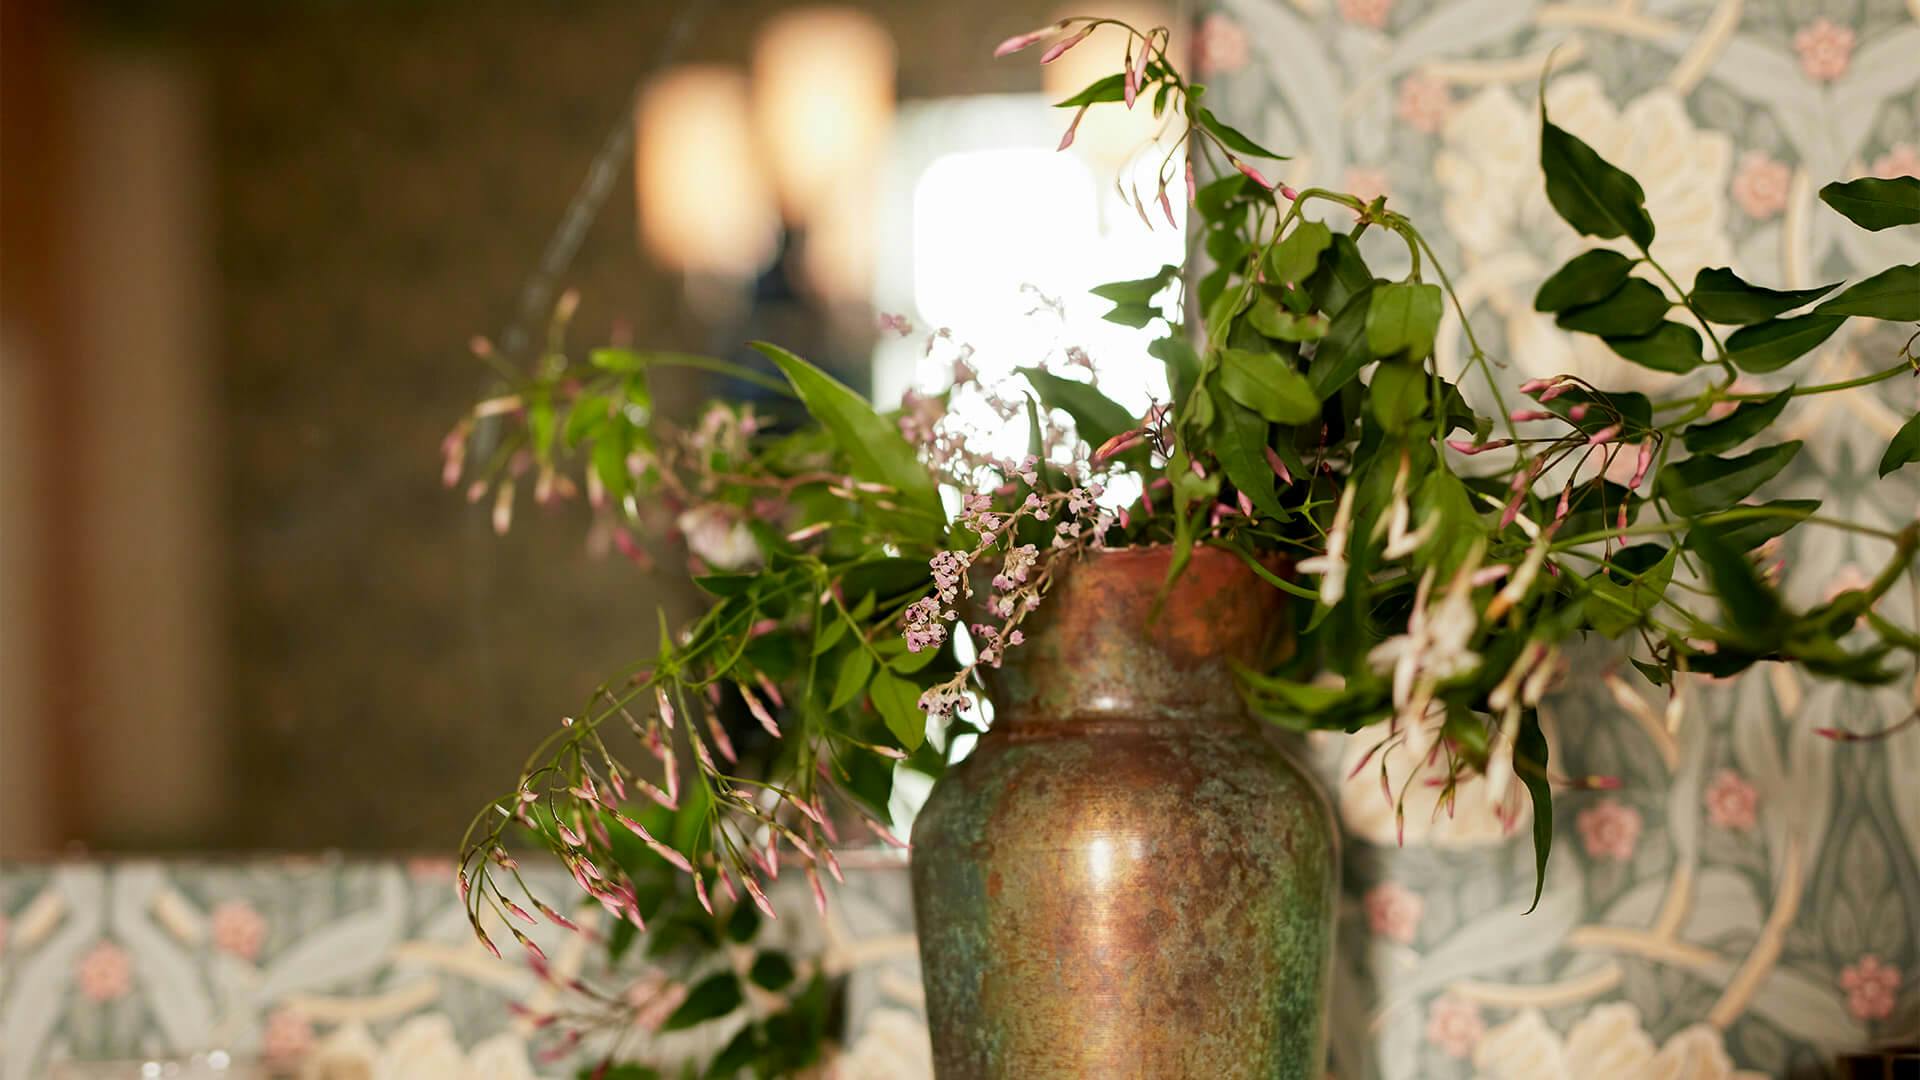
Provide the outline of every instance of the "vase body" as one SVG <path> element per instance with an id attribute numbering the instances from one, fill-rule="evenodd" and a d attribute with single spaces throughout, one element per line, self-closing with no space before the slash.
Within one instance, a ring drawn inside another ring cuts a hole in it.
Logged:
<path id="1" fill-rule="evenodd" d="M 944 1080 L 1018 1077 L 1321 1078 L 1338 845 L 1329 806 L 1310 778 L 1246 715 L 1234 684 L 1232 662 L 1258 663 L 1286 647 L 1283 598 L 1230 553 L 1203 547 L 1155 613 L 1171 553 L 1151 547 L 1086 555 L 1056 572 L 1053 589 L 1023 627 L 1026 639 L 988 679 L 996 713 L 989 733 L 936 786 L 914 826 L 912 868 L 916 918 L 937 1076 Z"/>

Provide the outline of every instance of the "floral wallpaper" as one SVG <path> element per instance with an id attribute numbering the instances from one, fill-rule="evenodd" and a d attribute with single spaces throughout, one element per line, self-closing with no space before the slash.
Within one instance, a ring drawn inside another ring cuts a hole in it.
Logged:
<path id="1" fill-rule="evenodd" d="M 555 983 L 543 983 L 521 958 L 487 953 L 471 935 L 447 860 L 259 859 L 225 862 L 123 860 L 0 866 L 0 1080 L 57 1080 L 66 1075 L 132 1080 L 144 1058 L 227 1060 L 234 1078 L 292 1077 L 301 1080 L 560 1080 L 595 1060 L 596 1042 L 575 1053 L 513 1009 L 551 1010 L 559 986 L 579 976 L 597 985 L 627 985 L 627 995 L 658 994 L 658 1008 L 636 1010 L 637 1030 L 625 1033 L 623 1060 L 674 1062 L 716 1052 L 736 1032 L 740 1014 L 674 1034 L 654 1031 L 686 993 L 630 961 L 615 976 L 604 971 L 599 944 L 547 925 L 527 931 L 550 956 Z M 766 923 L 755 940 L 812 956 L 840 981 L 847 1019 L 832 1054 L 833 1075 L 844 1080 L 903 1080 L 931 1076 L 904 866 L 889 855 L 848 854 L 846 885 L 830 886 L 829 916 Z M 530 878 L 547 896 L 568 896 L 572 885 L 557 868 Z M 83 1062 L 123 1061 L 126 1071 L 67 1073 Z M 775 895 L 783 910 L 812 912 L 808 898 Z M 598 923 L 591 911 L 576 916 L 590 932 Z"/>
<path id="2" fill-rule="evenodd" d="M 1912 709 L 1913 682 L 1872 694 L 1768 669 L 1732 681 L 1691 680 L 1678 727 L 1665 723 L 1666 699 L 1637 679 L 1606 679 L 1618 658 L 1600 646 L 1575 660 L 1567 688 L 1547 704 L 1556 764 L 1569 773 L 1619 777 L 1618 790 L 1567 793 L 1556 804 L 1554 855 L 1540 909 L 1527 915 L 1533 872 L 1525 822 L 1511 835 L 1466 792 L 1453 819 L 1409 802 L 1403 846 L 1373 774 L 1344 779 L 1372 741 L 1362 734 L 1315 745 L 1349 834 L 1330 1067 L 1337 1077 L 1434 1078 L 1829 1076 L 1838 1053 L 1920 1038 L 1920 729 L 1875 742 L 1838 743 L 1815 733 L 1824 726 L 1870 733 Z M 1631 367 L 1595 343 L 1565 339 L 1530 304 L 1538 284 L 1579 247 L 1545 201 L 1537 169 L 1537 85 L 1551 52 L 1550 113 L 1644 183 L 1663 261 L 1685 280 L 1700 266 L 1727 266 L 1768 286 L 1803 287 L 1914 256 L 1912 235 L 1858 233 L 1816 201 L 1828 179 L 1920 173 L 1920 2 L 1876 0 L 1654 0 L 1569 4 L 1498 0 L 1215 0 L 1199 16 L 1196 60 L 1221 112 L 1242 118 L 1259 141 L 1293 153 L 1282 178 L 1383 195 L 1424 223 L 1513 382 L 1567 371 L 1645 391 L 1669 377 Z M 1810 446 L 1779 494 L 1824 498 L 1828 509 L 1898 526 L 1920 505 L 1912 478 L 1873 483 L 1872 463 L 1919 398 L 1913 380 L 1893 380 L 1880 394 L 1807 399 L 1784 420 Z M 1788 590 L 1804 603 L 1856 583 L 1886 552 L 1844 535 L 1809 530 L 1774 555 Z M 1886 364 L 1905 337 L 1885 330 L 1846 338 L 1755 387 L 1839 380 Z M 1443 335 L 1441 362 L 1459 370 L 1458 327 Z M 1911 620 L 1913 598 L 1888 598 L 1887 616 Z M 1410 763 L 1391 761 L 1397 789 Z"/>

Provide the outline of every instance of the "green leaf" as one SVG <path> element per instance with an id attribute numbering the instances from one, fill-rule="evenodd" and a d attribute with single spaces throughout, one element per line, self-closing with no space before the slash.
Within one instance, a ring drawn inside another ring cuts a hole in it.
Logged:
<path id="1" fill-rule="evenodd" d="M 1920 223 L 1920 180 L 1912 177 L 1887 178 L 1861 178 L 1850 181 L 1828 183 L 1819 192 L 1821 200 L 1859 226 L 1870 231 L 1878 231 L 1901 225 Z"/>
<path id="2" fill-rule="evenodd" d="M 1766 428 L 1780 415 L 1792 398 L 1793 392 L 1790 387 L 1762 400 L 1743 402 L 1732 413 L 1717 421 L 1690 426 L 1683 432 L 1683 441 L 1689 451 L 1696 454 L 1722 453 L 1736 447 Z"/>
<path id="3" fill-rule="evenodd" d="M 1284 308 L 1276 301 L 1263 293 L 1258 295 L 1247 313 L 1247 322 L 1263 335 L 1269 338 L 1295 343 L 1318 340 L 1325 336 L 1328 326 L 1327 318 L 1320 313 L 1296 314 Z"/>
<path id="4" fill-rule="evenodd" d="M 1116 73 L 1097 80 L 1070 97 L 1056 103 L 1056 108 L 1077 108 L 1093 104 L 1125 100 L 1125 73 Z"/>
<path id="5" fill-rule="evenodd" d="M 1814 309 L 1814 314 L 1839 316 L 1858 316 L 1900 322 L 1920 321 L 1920 262 L 1892 267 L 1872 277 L 1857 283 Z"/>
<path id="6" fill-rule="evenodd" d="M 1820 499 L 1786 499 L 1749 504 L 1740 509 L 1759 509 L 1769 511 L 1769 516 L 1748 518 L 1735 521 L 1714 522 L 1714 527 L 1718 536 L 1726 543 L 1743 551 L 1753 550 L 1771 538 L 1784 534 L 1820 508 Z"/>
<path id="7" fill-rule="evenodd" d="M 622 425 L 608 425 L 594 441 L 591 448 L 591 464 L 611 502 L 616 505 L 631 491 L 632 478 L 627 465 L 628 448 L 627 429 Z"/>
<path id="8" fill-rule="evenodd" d="M 1420 361 L 1432 352 L 1442 309 L 1442 293 L 1437 285 L 1405 282 L 1380 285 L 1374 288 L 1366 319 L 1366 332 L 1369 351 L 1385 358 L 1404 351 L 1411 360 Z"/>
<path id="9" fill-rule="evenodd" d="M 1278 160 L 1288 160 L 1287 156 L 1274 152 L 1258 144 L 1236 129 L 1218 120 L 1210 110 L 1201 105 L 1195 109 L 1195 117 L 1199 124 L 1230 150 L 1236 153 Z"/>
<path id="10" fill-rule="evenodd" d="M 1679 374 L 1694 370 L 1705 361 L 1699 333 L 1689 326 L 1671 321 L 1664 321 L 1652 333 L 1633 337 L 1608 336 L 1602 339 L 1618 355 L 1650 369 Z"/>
<path id="11" fill-rule="evenodd" d="M 917 513 L 909 518 L 914 537 L 936 538 L 943 529 L 944 512 L 928 470 L 892 423 L 879 415 L 864 398 L 809 363 L 775 345 L 756 341 L 752 346 L 773 361 L 785 375 L 811 414 L 827 429 L 851 463 L 854 477 L 888 485 L 896 490 L 895 502 Z"/>
<path id="12" fill-rule="evenodd" d="M 784 954 L 764 950 L 756 956 L 749 972 L 749 978 L 756 985 L 770 991 L 779 991 L 791 984 L 796 976 L 794 967 Z"/>
<path id="13" fill-rule="evenodd" d="M 1741 641 L 1755 648 L 1764 649 L 1778 642 L 1784 635 L 1784 610 L 1779 598 L 1764 582 L 1742 548 L 1728 542 L 1715 525 L 1701 524 L 1689 532 L 1688 544 L 1704 562 L 1708 579 L 1727 617 L 1728 626 Z"/>
<path id="14" fill-rule="evenodd" d="M 1123 407 L 1111 400 L 1090 384 L 1068 379 L 1037 367 L 1016 369 L 1029 381 L 1046 407 L 1059 409 L 1071 415 L 1082 440 L 1096 447 L 1114 436 L 1138 426 L 1136 418 Z"/>
<path id="15" fill-rule="evenodd" d="M 1365 329 L 1367 315 L 1370 310 L 1372 287 L 1368 286 L 1352 296 L 1331 321 L 1327 335 L 1319 342 L 1309 366 L 1308 377 L 1316 395 L 1323 400 L 1330 398 L 1375 358 L 1366 346 Z"/>
<path id="16" fill-rule="evenodd" d="M 1545 871 L 1553 840 L 1553 819 L 1552 794 L 1547 772 L 1549 749 L 1535 712 L 1529 709 L 1523 716 L 1513 749 L 1517 774 L 1528 790 L 1533 806 L 1532 836 L 1535 856 L 1536 886 L 1529 913 L 1537 908 L 1544 888 Z"/>
<path id="17" fill-rule="evenodd" d="M 1604 160 L 1582 140 L 1547 120 L 1543 102 L 1542 110 L 1541 159 L 1547 196 L 1559 215 L 1582 234 L 1603 238 L 1629 237 L 1643 250 L 1651 246 L 1654 236 L 1654 223 L 1644 207 L 1645 195 L 1639 183 L 1627 173 Z"/>
<path id="18" fill-rule="evenodd" d="M 1145 327 L 1155 319 L 1161 317 L 1162 313 L 1159 308 L 1146 304 L 1126 303 L 1117 305 L 1101 317 L 1106 321 L 1136 329 Z"/>
<path id="19" fill-rule="evenodd" d="M 1630 275 L 1634 261 L 1616 251 L 1596 248 L 1577 255 L 1547 279 L 1536 294 L 1533 308 L 1541 312 L 1558 312 L 1568 308 L 1598 302 L 1614 292 Z"/>
<path id="20" fill-rule="evenodd" d="M 1276 354 L 1229 348 L 1220 351 L 1219 386 L 1229 397 L 1273 422 L 1294 425 L 1306 423 L 1320 417 L 1320 403 L 1305 377 L 1293 369 L 1284 357 Z"/>
<path id="21" fill-rule="evenodd" d="M 1592 592 L 1584 602 L 1585 615 L 1597 630 L 1609 638 L 1617 638 L 1641 623 L 1662 599 L 1672 577 L 1677 551 L 1657 544 L 1640 544 L 1620 550 L 1614 555 L 1612 566 L 1595 572 L 1589 580 Z"/>
<path id="22" fill-rule="evenodd" d="M 1803 445 L 1798 441 L 1789 441 L 1756 450 L 1746 455 L 1730 458 L 1702 454 L 1665 467 L 1656 480 L 1655 494 L 1667 501 L 1675 513 L 1687 517 L 1698 517 L 1733 507 L 1781 471 L 1797 454 Z"/>
<path id="23" fill-rule="evenodd" d="M 1658 286 L 1639 278 L 1630 278 L 1601 301 L 1564 310 L 1556 318 L 1556 324 L 1563 329 L 1599 335 L 1630 337 L 1651 334 L 1660 326 L 1672 304 Z"/>
<path id="24" fill-rule="evenodd" d="M 1332 244 L 1333 234 L 1325 224 L 1315 221 L 1302 221 L 1270 251 L 1267 262 L 1268 280 L 1277 283 L 1301 284 L 1318 268 L 1321 254 Z"/>
<path id="25" fill-rule="evenodd" d="M 1211 221 L 1221 218 L 1228 206 L 1241 196 L 1244 190 L 1252 182 L 1244 175 L 1234 170 L 1200 187 L 1194 196 L 1195 207 L 1202 217 Z"/>
<path id="26" fill-rule="evenodd" d="M 582 395 L 572 403 L 562 433 L 564 444 L 569 448 L 577 447 L 585 439 L 591 436 L 595 430 L 609 419 L 610 398 L 605 395 L 587 393 Z"/>
<path id="27" fill-rule="evenodd" d="M 1332 242 L 1322 255 L 1319 265 L 1305 283 L 1316 308 L 1324 312 L 1340 312 L 1352 297 L 1373 288 L 1374 279 L 1351 235 L 1342 233 L 1334 235 Z"/>
<path id="28" fill-rule="evenodd" d="M 1146 347 L 1149 355 L 1162 361 L 1166 372 L 1168 384 L 1174 395 L 1176 405 L 1182 404 L 1198 377 L 1200 366 L 1200 358 L 1193 344 L 1177 331 L 1173 334 L 1155 340 Z"/>
<path id="29" fill-rule="evenodd" d="M 1262 516 L 1284 521 L 1291 516 L 1279 503 L 1275 491 L 1276 478 L 1264 454 L 1270 426 L 1264 418 L 1240 404 L 1231 402 L 1219 407 L 1215 420 L 1219 440 L 1214 449 L 1230 480 L 1236 488 L 1247 495 Z"/>
<path id="30" fill-rule="evenodd" d="M 1427 372 L 1418 364 L 1390 361 L 1379 364 L 1368 387 L 1368 400 L 1375 416 L 1386 431 L 1396 433 L 1404 432 L 1425 412 L 1429 379 Z"/>
<path id="31" fill-rule="evenodd" d="M 1751 373 L 1766 373 L 1780 369 L 1818 346 L 1834 333 L 1844 321 L 1844 317 L 1817 313 L 1773 320 L 1745 327 L 1732 333 L 1725 342 L 1729 359 L 1738 369 Z"/>
<path id="32" fill-rule="evenodd" d="M 865 691 L 874 666 L 872 654 L 865 648 L 856 643 L 856 648 L 849 652 L 841 662 L 828 706 L 828 711 L 836 711 L 857 699 Z"/>
<path id="33" fill-rule="evenodd" d="M 1907 420 L 1893 437 L 1878 466 L 1878 476 L 1884 477 L 1906 465 L 1920 460 L 1920 412 Z"/>
<path id="34" fill-rule="evenodd" d="M 1103 284 L 1090 289 L 1091 294 L 1120 304 L 1146 304 L 1166 288 L 1178 273 L 1178 268 L 1172 265 L 1164 265 L 1156 274 L 1145 278 Z"/>
<path id="35" fill-rule="evenodd" d="M 743 899 L 736 904 L 726 923 L 725 932 L 727 938 L 736 943 L 744 943 L 752 939 L 760 927 L 761 917 L 753 904 Z"/>
<path id="36" fill-rule="evenodd" d="M 1702 318 L 1715 323 L 1744 325 L 1761 322 L 1813 301 L 1832 290 L 1838 283 L 1802 290 L 1777 290 L 1750 285 L 1727 268 L 1703 268 L 1697 273 L 1689 296 L 1695 309 Z"/>
<path id="37" fill-rule="evenodd" d="M 924 742 L 926 719 L 918 704 L 920 689 L 914 684 L 883 670 L 875 675 L 869 688 L 869 692 L 874 705 L 901 746 L 910 752 L 917 749 Z"/>
<path id="38" fill-rule="evenodd" d="M 743 997 L 739 981 L 732 972 L 723 972 L 708 977 L 693 988 L 679 1007 L 662 1025 L 662 1030 L 673 1031 L 682 1030 L 731 1013 L 742 1004 Z"/>

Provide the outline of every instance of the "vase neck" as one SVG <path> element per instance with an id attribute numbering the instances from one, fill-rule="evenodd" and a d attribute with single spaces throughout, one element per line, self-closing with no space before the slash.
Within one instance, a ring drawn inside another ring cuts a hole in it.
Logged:
<path id="1" fill-rule="evenodd" d="M 1059 726 L 1164 725 L 1200 726 L 1244 723 L 1245 714 L 1235 682 L 1235 664 L 1259 666 L 1280 658 L 1287 647 L 1284 594 L 1263 581 L 1232 552 L 1197 546 L 1188 567 L 1160 602 L 1173 551 L 1165 545 L 1086 553 L 1055 569 L 1052 589 L 1022 625 L 1026 642 L 1008 651 L 1003 667 L 985 674 L 996 709 L 995 726 L 1017 734 Z"/>

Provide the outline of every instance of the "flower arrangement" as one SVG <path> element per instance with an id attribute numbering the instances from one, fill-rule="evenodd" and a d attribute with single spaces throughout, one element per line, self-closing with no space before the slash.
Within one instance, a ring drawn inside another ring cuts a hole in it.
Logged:
<path id="1" fill-rule="evenodd" d="M 1912 570 L 1920 521 L 1893 532 L 1820 515 L 1817 500 L 1754 500 L 1801 448 L 1769 433 L 1791 401 L 1920 373 L 1913 334 L 1870 376 L 1753 392 L 1742 378 L 1783 372 L 1853 318 L 1920 322 L 1920 263 L 1897 266 L 1848 285 L 1774 291 L 1711 267 L 1683 285 L 1659 263 L 1641 186 L 1541 111 L 1541 169 L 1548 201 L 1592 246 L 1550 276 L 1534 300 L 1566 333 L 1596 336 L 1626 364 L 1672 376 L 1664 396 L 1615 390 L 1569 375 L 1526 382 L 1511 401 L 1431 245 L 1387 200 L 1269 181 L 1277 155 L 1219 119 L 1167 55 L 1168 32 L 1099 18 L 1065 20 L 1003 42 L 998 56 L 1038 47 L 1044 64 L 1098 36 L 1121 44 L 1121 68 L 1069 98 L 1063 150 L 1091 107 L 1149 109 L 1174 137 L 1150 196 L 1130 193 L 1139 213 L 1176 222 L 1175 198 L 1190 205 L 1209 270 L 1188 276 L 1176 268 L 1099 288 L 1114 322 L 1158 332 L 1148 351 L 1165 365 L 1167 396 L 1138 417 L 1105 394 L 1078 348 L 989 383 L 948 330 L 926 335 L 926 355 L 951 377 L 888 414 L 787 350 L 755 344 L 779 375 L 698 357 L 602 347 L 576 365 L 564 349 L 567 302 L 529 376 L 478 346 L 508 382 L 447 437 L 445 481 L 490 504 L 504 533 L 526 474 L 540 503 L 583 492 L 622 550 L 640 556 L 635 532 L 679 534 L 707 609 L 688 627 L 662 626 L 659 655 L 603 687 L 538 747 L 512 790 L 481 810 L 464 843 L 459 882 L 481 941 L 499 924 L 544 962 L 514 921 L 573 921 L 524 889 L 506 839 L 526 827 L 613 918 L 616 957 L 647 926 L 649 955 L 677 958 L 688 979 L 659 1023 L 683 1028 L 738 1009 L 750 985 L 787 994 L 721 1051 L 715 1072 L 799 1066 L 825 1022 L 821 978 L 774 954 L 731 967 L 710 957 L 776 914 L 766 889 L 787 862 L 822 906 L 844 827 L 896 845 L 887 808 L 897 767 L 939 776 L 959 734 L 980 731 L 977 673 L 1022 646 L 1022 621 L 1046 600 L 1054 572 L 1089 549 L 1170 545 L 1172 588 L 1196 544 L 1232 550 L 1293 604 L 1298 647 L 1278 669 L 1243 672 L 1242 692 L 1255 713 L 1287 728 L 1379 732 L 1364 767 L 1397 751 L 1444 767 L 1443 806 L 1472 774 L 1509 824 L 1530 798 L 1537 869 L 1549 857 L 1553 787 L 1606 787 L 1608 778 L 1556 775 L 1535 713 L 1572 638 L 1603 635 L 1667 698 L 1667 724 L 1683 723 L 1686 681 L 1777 660 L 1858 684 L 1894 679 L 1896 654 L 1920 654 L 1920 635 L 1875 613 L 1874 603 Z M 1888 560 L 1873 579 L 1808 609 L 1792 608 L 1774 587 L 1770 547 L 1792 528 L 1839 528 L 1885 541 Z M 671 366 L 722 372 L 795 398 L 810 419 L 784 425 L 737 404 L 711 403 L 690 428 L 653 413 L 648 379 Z M 1908 178 L 1828 184 L 1821 200 L 1869 231 L 1920 223 L 1920 182 Z M 1396 281 L 1376 275 L 1356 242 L 1371 231 L 1404 246 L 1408 271 Z M 1920 417 L 1910 418 L 1885 449 L 1881 476 L 1920 460 Z M 1443 331 L 1465 336 L 1464 370 L 1440 372 L 1433 353 Z M 766 735 L 739 747 L 720 717 L 737 708 Z M 1025 430 L 1025 453 L 1005 454 L 1006 432 Z M 883 316 L 882 331 L 913 335 L 905 317 Z"/>

